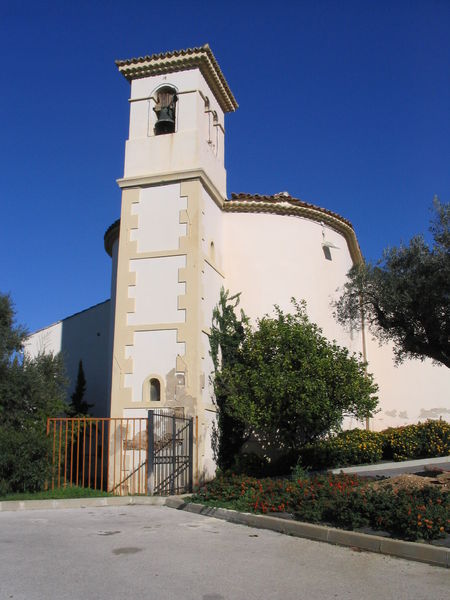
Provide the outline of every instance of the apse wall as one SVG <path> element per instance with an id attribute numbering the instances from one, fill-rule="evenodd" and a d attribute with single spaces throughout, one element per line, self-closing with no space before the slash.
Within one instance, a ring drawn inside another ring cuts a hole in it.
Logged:
<path id="1" fill-rule="evenodd" d="M 247 212 L 243 213 L 224 213 L 224 222 L 226 287 L 233 293 L 241 292 L 241 306 L 253 320 L 273 311 L 273 307 L 276 303 L 284 310 L 292 310 L 291 299 L 306 300 L 309 318 L 321 327 L 326 337 L 348 347 L 351 351 L 362 352 L 361 332 L 347 332 L 333 319 L 331 303 L 337 296 L 337 288 L 343 285 L 347 273 L 353 263 L 346 239 L 343 234 L 317 221 L 293 215 L 284 215 Z"/>
<path id="2" fill-rule="evenodd" d="M 371 421 L 371 428 L 377 430 L 406 425 L 429 419 L 441 419 L 450 421 L 450 369 L 432 362 L 431 359 L 419 360 L 407 360 L 402 364 L 396 366 L 394 362 L 394 355 L 390 344 L 380 346 L 377 340 L 368 333 L 366 337 L 367 341 L 367 357 L 369 364 L 369 370 L 374 373 L 379 387 L 379 411 Z"/>

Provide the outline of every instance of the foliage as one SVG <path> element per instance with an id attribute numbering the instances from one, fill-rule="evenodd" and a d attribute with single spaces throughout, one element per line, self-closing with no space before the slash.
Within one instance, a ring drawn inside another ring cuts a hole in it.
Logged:
<path id="1" fill-rule="evenodd" d="M 101 497 L 110 496 L 113 494 L 100 490 L 96 490 L 91 488 L 67 485 L 66 487 L 63 487 L 32 493 L 31 492 L 0 495 L 0 501 L 38 500 L 53 499 L 84 498 L 91 497 Z"/>
<path id="2" fill-rule="evenodd" d="M 15 325 L 13 305 L 9 296 L 0 294 L 0 463 L 0 489 L 2 493 L 18 491 L 34 491 L 43 485 L 47 472 L 47 463 L 48 445 L 45 428 L 47 417 L 60 415 L 64 408 L 65 381 L 63 364 L 60 356 L 41 354 L 34 358 L 23 354 L 23 347 L 27 332 L 23 327 Z"/>
<path id="3" fill-rule="evenodd" d="M 450 521 L 448 517 L 450 506 L 449 494 L 428 486 L 413 492 L 405 491 L 395 491 L 389 487 L 376 489 L 355 475 L 333 475 L 329 474 L 325 476 L 302 477 L 295 480 L 287 479 L 258 479 L 246 476 L 220 476 L 200 489 L 191 500 L 212 506 L 222 506 L 247 512 L 264 513 L 291 513 L 299 520 L 316 523 L 320 522 L 348 529 L 369 526 L 373 529 L 387 531 L 394 536 L 410 540 L 430 540 L 445 536 L 446 532 L 450 532 Z"/>
<path id="4" fill-rule="evenodd" d="M 242 446 L 247 439 L 245 424 L 235 418 L 229 413 L 227 405 L 228 399 L 228 393 L 226 381 L 222 376 L 223 370 L 232 369 L 239 360 L 240 356 L 239 348 L 245 336 L 245 331 L 249 322 L 242 309 L 238 319 L 235 310 L 239 303 L 240 293 L 232 296 L 222 288 L 218 305 L 213 309 L 212 325 L 210 335 L 210 352 L 214 367 L 214 377 L 213 382 L 215 398 L 217 409 L 217 427 L 213 437 L 215 456 L 218 467 L 224 471 L 232 468 Z"/>
<path id="5" fill-rule="evenodd" d="M 361 429 L 354 429 L 341 432 L 335 436 L 319 441 L 313 444 L 309 444 L 302 448 L 299 455 L 299 459 L 302 465 L 308 466 L 316 470 L 335 467 L 342 467 L 350 465 L 367 464 L 373 463 L 381 460 L 383 455 L 384 436 L 380 433 Z"/>
<path id="6" fill-rule="evenodd" d="M 83 399 L 86 391 L 86 380 L 83 368 L 82 362 L 80 359 L 79 363 L 76 384 L 75 389 L 71 397 L 71 401 L 66 410 L 66 414 L 70 417 L 81 417 L 89 415 L 89 410 L 94 405 L 88 403 Z"/>
<path id="7" fill-rule="evenodd" d="M 384 458 L 391 459 L 398 461 L 412 459 L 442 456 L 447 456 L 450 452 L 450 424 L 445 421 L 428 420 L 424 423 L 420 423 L 396 428 L 389 428 L 383 432 L 384 440 Z"/>
<path id="8" fill-rule="evenodd" d="M 371 526 L 375 529 L 379 529 L 390 532 L 393 536 L 411 540 L 430 540 L 445 536 L 450 530 L 450 521 L 448 517 L 450 509 L 450 495 L 430 486 L 412 492 L 405 490 L 399 490 L 395 491 L 390 488 L 382 490 L 372 491 L 367 496 L 367 510 Z"/>
<path id="9" fill-rule="evenodd" d="M 239 454 L 235 457 L 235 461 L 231 468 L 232 472 L 238 474 L 244 474 L 252 476 L 262 476 L 268 473 L 269 467 L 269 463 L 266 457 L 261 456 L 255 453 L 244 453 Z"/>
<path id="10" fill-rule="evenodd" d="M 366 373 L 365 364 L 349 351 L 326 339 L 318 326 L 310 322 L 306 313 L 305 303 L 297 303 L 293 300 L 294 314 L 285 314 L 276 306 L 274 318 L 266 316 L 259 320 L 254 330 L 247 326 L 243 329 L 239 344 L 235 348 L 235 360 L 231 363 L 222 362 L 222 366 L 216 370 L 217 389 L 225 400 L 223 404 L 227 413 L 257 435 L 267 447 L 275 448 L 282 453 L 289 453 L 329 432 L 340 428 L 344 416 L 349 415 L 362 419 L 372 415 L 378 402 L 375 393 L 377 388 L 371 375 Z"/>
<path id="11" fill-rule="evenodd" d="M 450 452 L 450 424 L 441 420 L 437 421 L 429 420 L 427 422 L 394 428 L 389 428 L 381 432 L 377 432 L 358 429 L 349 430 L 305 446 L 300 450 L 298 459 L 300 464 L 316 470 L 353 465 L 376 463 L 382 459 L 398 461 L 430 457 L 447 456 Z"/>
<path id="12" fill-rule="evenodd" d="M 348 279 L 342 295 L 335 305 L 337 320 L 343 324 L 358 327 L 361 323 L 361 313 L 371 332 L 382 342 L 393 342 L 396 362 L 401 363 L 406 357 L 424 360 L 426 356 L 450 368 L 450 204 L 442 204 L 435 198 L 435 217 L 430 228 L 434 242 L 433 247 L 429 246 L 422 235 L 414 236 L 408 244 L 386 249 L 382 259 L 375 264 L 369 262 L 354 266 L 348 273 Z"/>
<path id="13" fill-rule="evenodd" d="M 0 383 L 4 379 L 6 371 L 17 354 L 21 352 L 24 340 L 27 334 L 25 327 L 15 324 L 15 315 L 13 305 L 9 295 L 0 293 Z"/>
<path id="14" fill-rule="evenodd" d="M 51 470 L 51 464 L 48 458 L 51 451 L 51 440 L 47 438 L 44 425 L 40 422 L 35 424 L 26 424 L 16 428 L 0 425 L 0 496 L 13 492 L 35 492 L 43 489 L 45 482 L 49 478 Z"/>

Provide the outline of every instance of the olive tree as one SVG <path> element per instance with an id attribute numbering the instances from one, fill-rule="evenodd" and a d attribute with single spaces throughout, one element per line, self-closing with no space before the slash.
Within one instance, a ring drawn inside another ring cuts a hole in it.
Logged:
<path id="1" fill-rule="evenodd" d="M 413 237 L 407 245 L 385 249 L 382 259 L 374 264 L 369 262 L 356 265 L 350 270 L 341 296 L 335 305 L 337 319 L 341 324 L 358 327 L 363 319 L 374 336 L 382 343 L 393 342 L 396 363 L 400 363 L 405 359 L 410 358 L 423 360 L 427 357 L 450 368 L 450 204 L 441 204 L 435 197 L 433 219 L 430 228 L 434 242 L 429 245 L 421 234 Z"/>

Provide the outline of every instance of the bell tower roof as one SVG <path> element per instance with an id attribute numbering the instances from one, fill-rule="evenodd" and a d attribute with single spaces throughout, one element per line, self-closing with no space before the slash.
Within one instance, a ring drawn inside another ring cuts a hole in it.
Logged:
<path id="1" fill-rule="evenodd" d="M 198 68 L 213 92 L 224 112 L 231 112 L 237 109 L 238 105 L 219 66 L 209 45 L 205 44 L 204 46 L 150 55 L 142 57 L 115 61 L 119 70 L 128 81 L 157 75 Z"/>

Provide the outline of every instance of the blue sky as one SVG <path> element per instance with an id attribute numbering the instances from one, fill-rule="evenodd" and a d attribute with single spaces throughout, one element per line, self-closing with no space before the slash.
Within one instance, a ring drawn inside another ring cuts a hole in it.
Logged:
<path id="1" fill-rule="evenodd" d="M 427 229 L 433 195 L 438 194 L 442 201 L 450 201 L 450 2 L 446 0 L 386 1 L 344 0 L 188 2 L 80 1 L 76 3 L 1 1 L 0 6 L 0 48 L 2 59 L 2 87 L 0 113 L 2 184 L 0 188 L 0 291 L 12 293 L 19 321 L 34 330 L 110 297 L 110 260 L 103 250 L 103 232 L 120 215 L 120 192 L 115 180 L 123 175 L 124 144 L 127 136 L 129 84 L 116 70 L 114 60 L 209 43 L 241 108 L 226 119 L 226 165 L 228 173 L 228 191 L 270 194 L 286 190 L 294 196 L 337 212 L 353 222 L 364 256 L 376 260 L 384 249 Z"/>

